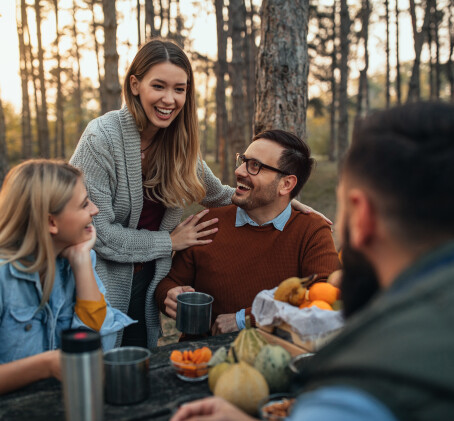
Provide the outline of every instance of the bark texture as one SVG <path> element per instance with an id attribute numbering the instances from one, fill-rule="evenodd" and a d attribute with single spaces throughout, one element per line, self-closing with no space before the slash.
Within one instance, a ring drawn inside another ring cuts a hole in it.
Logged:
<path id="1" fill-rule="evenodd" d="M 48 119 L 46 85 L 44 73 L 44 50 L 42 45 L 41 24 L 41 9 L 40 0 L 35 0 L 34 6 L 35 6 L 36 25 L 37 33 L 38 55 L 38 75 L 40 99 L 37 112 L 38 118 L 38 131 L 39 153 L 42 158 L 50 158 L 50 145 Z"/>
<path id="2" fill-rule="evenodd" d="M 261 11 L 261 40 L 257 56 L 256 85 L 256 105 L 254 127 L 254 133 L 273 128 L 283 129 L 294 133 L 305 139 L 306 131 L 307 92 L 307 80 L 309 66 L 307 40 L 309 5 L 309 0 L 263 0 Z"/>
<path id="3" fill-rule="evenodd" d="M 74 41 L 74 52 L 76 68 L 74 72 L 75 81 L 74 97 L 74 101 L 77 130 L 77 137 L 81 136 L 85 127 L 84 127 L 82 111 L 82 97 L 81 74 L 80 49 L 78 39 L 78 35 L 76 23 L 76 2 L 73 0 L 73 17 L 72 30 Z"/>
<path id="4" fill-rule="evenodd" d="M 426 10 L 422 29 L 418 32 L 416 18 L 416 5 L 414 0 L 409 0 L 414 42 L 415 59 L 414 60 L 408 93 L 407 102 L 418 101 L 420 98 L 420 59 L 422 48 L 426 38 L 426 34 L 428 30 L 429 20 L 430 15 L 426 7 Z"/>
<path id="5" fill-rule="evenodd" d="M 339 102 L 339 115 L 338 138 L 338 162 L 340 163 L 348 147 L 348 93 L 347 89 L 348 85 L 348 72 L 349 40 L 350 28 L 351 22 L 348 9 L 347 0 L 341 0 L 340 4 L 341 4 L 340 12 L 341 16 L 340 31 L 341 56 L 340 65 L 340 71 Z"/>
<path id="6" fill-rule="evenodd" d="M 361 29 L 361 35 L 364 45 L 364 65 L 360 72 L 358 93 L 357 102 L 357 118 L 367 114 L 369 110 L 369 89 L 368 78 L 369 56 L 368 44 L 369 34 L 369 22 L 371 10 L 369 0 L 362 0 L 361 19 L 362 26 Z M 389 96 L 389 70 L 387 67 L 387 101 Z M 390 63 L 388 59 L 386 63 Z"/>
<path id="7" fill-rule="evenodd" d="M 234 154 L 244 152 L 246 144 L 246 113 L 244 89 L 244 71 L 245 67 L 244 52 L 244 35 L 245 31 L 243 14 L 244 10 L 243 0 L 229 0 L 229 22 L 231 26 L 232 52 L 232 57 L 229 69 L 229 76 L 232 87 L 232 116 L 229 129 L 229 134 L 231 149 L 226 161 L 230 175 L 233 175 L 234 163 Z"/>
<path id="8" fill-rule="evenodd" d="M 65 157 L 65 137 L 64 114 L 64 100 L 62 90 L 62 84 L 61 75 L 62 71 L 61 64 L 61 58 L 59 49 L 60 47 L 59 12 L 58 4 L 58 0 L 53 1 L 55 16 L 56 31 L 55 46 L 56 68 L 55 76 L 56 80 L 57 91 L 55 132 L 54 155 L 56 157 Z"/>
<path id="9" fill-rule="evenodd" d="M 115 0 L 103 0 L 104 25 L 104 82 L 106 105 L 106 110 L 112 110 L 119 109 L 121 105 L 121 90 L 118 73 L 118 66 L 117 39 L 116 32 L 117 28 Z"/>
<path id="10" fill-rule="evenodd" d="M 32 155 L 32 138 L 31 121 L 30 98 L 28 89 L 29 85 L 30 75 L 27 63 L 27 53 L 25 39 L 25 30 L 27 22 L 26 15 L 26 9 L 25 0 L 21 0 L 20 7 L 20 19 L 17 20 L 17 28 L 19 43 L 20 65 L 20 71 L 22 95 L 21 132 L 22 130 L 22 159 L 30 159 Z"/>
<path id="11" fill-rule="evenodd" d="M 226 163 L 227 154 L 229 149 L 227 143 L 228 121 L 225 90 L 226 89 L 225 78 L 227 71 L 226 46 L 227 46 L 227 35 L 224 26 L 223 10 L 224 8 L 224 0 L 215 0 L 216 19 L 217 31 L 217 39 L 218 61 L 216 67 L 216 77 L 217 81 L 216 88 L 216 128 L 217 150 L 216 156 L 220 163 L 222 174 L 221 179 L 225 184 L 228 179 L 228 169 Z"/>

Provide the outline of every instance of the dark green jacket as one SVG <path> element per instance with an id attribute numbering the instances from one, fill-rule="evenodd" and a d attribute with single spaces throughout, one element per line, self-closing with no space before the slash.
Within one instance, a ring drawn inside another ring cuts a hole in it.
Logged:
<path id="1" fill-rule="evenodd" d="M 380 295 L 365 309 L 350 319 L 342 333 L 317 354 L 311 375 L 305 386 L 306 390 L 332 385 L 346 385 L 359 388 L 376 397 L 390 409 L 399 420 L 454 420 L 454 243 L 450 243 L 429 254 L 399 276 L 388 290 Z"/>

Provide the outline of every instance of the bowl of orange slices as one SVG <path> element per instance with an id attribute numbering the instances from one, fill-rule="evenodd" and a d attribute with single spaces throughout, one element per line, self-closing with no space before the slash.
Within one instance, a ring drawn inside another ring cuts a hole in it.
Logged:
<path id="1" fill-rule="evenodd" d="M 195 349 L 175 350 L 170 353 L 170 362 L 173 367 L 178 378 L 185 381 L 194 382 L 205 380 L 208 376 L 208 363 L 210 360 L 213 352 L 207 347 L 205 346 L 200 348 Z"/>

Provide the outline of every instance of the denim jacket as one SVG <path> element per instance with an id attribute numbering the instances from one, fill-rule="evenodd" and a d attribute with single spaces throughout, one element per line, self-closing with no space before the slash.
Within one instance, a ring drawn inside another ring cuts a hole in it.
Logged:
<path id="1" fill-rule="evenodd" d="M 74 310 L 76 298 L 75 279 L 67 259 L 59 257 L 56 261 L 56 271 L 53 288 L 48 302 L 41 309 L 39 305 L 42 297 L 42 290 L 38 273 L 27 273 L 19 270 L 9 263 L 4 265 L 0 259 L 0 364 L 23 358 L 49 350 L 60 348 L 61 342 L 61 330 L 71 328 L 87 328 L 78 317 Z M 103 349 L 106 350 L 114 347 L 117 332 L 134 322 L 131 318 L 111 306 L 106 299 L 107 307 L 106 316 L 100 331 L 102 338 Z M 95 270 L 95 278 L 101 293 L 105 294 L 105 289 Z M 96 255 L 93 249 L 90 253 L 93 268 L 95 267 Z"/>

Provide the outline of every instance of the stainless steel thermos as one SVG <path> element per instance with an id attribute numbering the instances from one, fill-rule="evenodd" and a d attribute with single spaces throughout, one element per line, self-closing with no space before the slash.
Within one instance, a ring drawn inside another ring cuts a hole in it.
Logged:
<path id="1" fill-rule="evenodd" d="M 62 332 L 62 354 L 61 361 L 63 390 L 66 418 L 67 421 L 103 421 L 103 408 L 104 404 L 103 389 L 104 372 L 103 369 L 103 355 L 101 347 L 101 342 L 99 333 L 93 331 L 83 330 L 66 330 Z"/>

